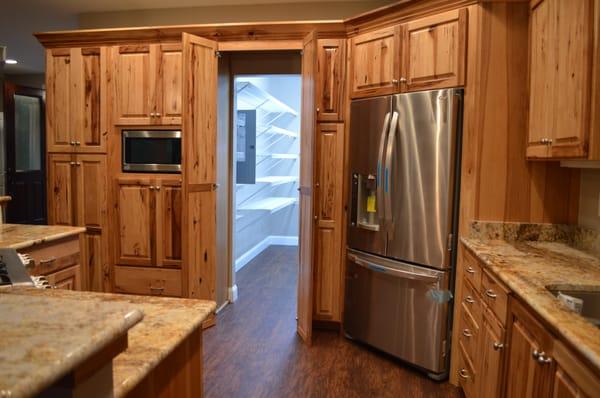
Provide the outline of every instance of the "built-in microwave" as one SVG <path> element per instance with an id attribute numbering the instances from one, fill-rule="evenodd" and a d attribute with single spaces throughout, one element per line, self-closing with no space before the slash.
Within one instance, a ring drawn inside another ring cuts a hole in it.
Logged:
<path id="1" fill-rule="evenodd" d="M 150 172 L 181 173 L 181 131 L 169 130 L 122 130 L 122 161 L 123 171 L 128 172 Z"/>

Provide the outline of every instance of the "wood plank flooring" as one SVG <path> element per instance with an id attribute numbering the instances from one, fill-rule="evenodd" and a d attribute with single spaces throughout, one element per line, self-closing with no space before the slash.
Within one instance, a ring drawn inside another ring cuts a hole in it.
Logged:
<path id="1" fill-rule="evenodd" d="M 332 331 L 316 331 L 313 336 L 313 345 L 309 347 L 302 343 L 295 330 L 297 267 L 297 247 L 271 246 L 237 273 L 239 300 L 225 309 L 217 316 L 217 326 L 204 331 L 204 391 L 207 398 L 247 397 L 460 397 L 458 390 L 447 383 L 435 382 L 388 356 L 354 343 Z"/>

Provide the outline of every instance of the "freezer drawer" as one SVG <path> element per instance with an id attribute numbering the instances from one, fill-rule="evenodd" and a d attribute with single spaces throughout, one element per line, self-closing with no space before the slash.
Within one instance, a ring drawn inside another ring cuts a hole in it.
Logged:
<path id="1" fill-rule="evenodd" d="M 428 269 L 348 249 L 348 260 L 346 276 L 344 328 L 348 337 L 363 342 L 419 367 L 433 374 L 444 374 L 447 370 L 447 321 L 450 296 L 448 290 L 448 272 Z"/>

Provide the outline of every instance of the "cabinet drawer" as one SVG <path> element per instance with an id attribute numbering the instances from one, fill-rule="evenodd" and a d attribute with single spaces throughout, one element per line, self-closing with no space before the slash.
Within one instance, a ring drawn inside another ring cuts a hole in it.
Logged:
<path id="1" fill-rule="evenodd" d="M 482 316 L 482 300 L 479 294 L 473 287 L 466 277 L 465 279 L 464 277 L 463 282 L 462 305 L 467 308 L 478 326 L 482 325 L 481 324 Z"/>
<path id="2" fill-rule="evenodd" d="M 65 269 L 46 275 L 46 278 L 51 286 L 53 286 L 58 289 L 71 290 L 81 290 L 81 281 L 80 266 L 76 265 Z"/>
<path id="3" fill-rule="evenodd" d="M 18 252 L 28 255 L 34 262 L 34 266 L 30 273 L 34 275 L 47 275 L 74 265 L 81 263 L 80 254 L 79 235 L 65 239 L 43 244 L 24 249 Z"/>
<path id="4" fill-rule="evenodd" d="M 459 341 L 459 345 L 458 374 L 458 380 L 460 387 L 462 387 L 464 393 L 467 398 L 476 398 L 478 395 L 476 380 L 477 376 L 474 371 L 474 368 L 470 359 L 466 353 L 461 343 Z"/>
<path id="5" fill-rule="evenodd" d="M 477 351 L 480 332 L 479 331 L 479 325 L 475 321 L 463 302 L 461 305 L 461 311 L 459 323 L 459 340 L 470 358 L 478 358 L 478 353 Z"/>
<path id="6" fill-rule="evenodd" d="M 464 253 L 462 266 L 464 278 L 470 281 L 475 290 L 479 291 L 481 286 L 482 272 L 481 266 L 474 256 L 465 249 L 463 252 Z"/>
<path id="7" fill-rule="evenodd" d="M 484 301 L 497 317 L 500 321 L 503 327 L 505 326 L 508 306 L 508 295 L 509 291 L 486 271 L 483 273 L 481 285 L 482 296 Z"/>
<path id="8" fill-rule="evenodd" d="M 145 295 L 159 295 L 181 297 L 182 293 L 182 282 L 180 270 L 136 267 L 115 266 L 115 291 L 121 293 L 125 293 Z"/>

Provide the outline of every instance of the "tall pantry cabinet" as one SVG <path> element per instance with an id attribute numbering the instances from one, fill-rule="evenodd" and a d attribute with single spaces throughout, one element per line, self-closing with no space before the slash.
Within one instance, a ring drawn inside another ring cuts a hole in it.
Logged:
<path id="1" fill-rule="evenodd" d="M 82 238 L 82 289 L 110 292 L 110 270 L 106 235 L 107 205 L 107 175 L 106 146 L 108 131 L 108 122 L 104 104 L 107 92 L 106 68 L 107 64 L 107 49 L 103 47 L 51 49 L 46 50 L 47 115 L 46 120 L 48 176 L 47 182 L 49 224 L 82 226 L 87 228 Z"/>

